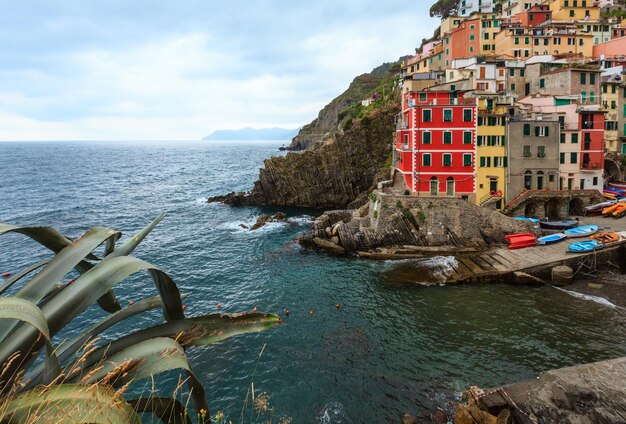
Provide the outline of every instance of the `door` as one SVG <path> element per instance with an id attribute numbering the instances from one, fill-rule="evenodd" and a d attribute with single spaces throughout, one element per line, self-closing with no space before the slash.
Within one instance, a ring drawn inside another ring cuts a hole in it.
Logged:
<path id="1" fill-rule="evenodd" d="M 489 185 L 490 194 L 492 192 L 497 192 L 498 188 L 497 189 L 498 183 L 497 185 L 497 180 L 493 179 L 491 179 Z"/>
<path id="2" fill-rule="evenodd" d="M 573 189 L 574 179 L 572 178 L 568 178 L 568 182 L 567 187 L 568 190 L 572 190 Z"/>
<path id="3" fill-rule="evenodd" d="M 451 177 L 449 177 L 446 182 L 446 192 L 447 196 L 454 196 L 454 179 Z"/>
<path id="4" fill-rule="evenodd" d="M 544 187 L 544 177 L 541 171 L 539 171 L 537 177 L 537 188 L 538 190 L 542 190 Z"/>
<path id="5" fill-rule="evenodd" d="M 438 192 L 438 181 L 436 177 L 433 177 L 430 182 L 430 195 L 433 196 L 437 196 Z"/>
<path id="6" fill-rule="evenodd" d="M 583 190 L 585 189 L 585 181 L 586 180 L 582 179 L 580 181 L 580 189 Z"/>

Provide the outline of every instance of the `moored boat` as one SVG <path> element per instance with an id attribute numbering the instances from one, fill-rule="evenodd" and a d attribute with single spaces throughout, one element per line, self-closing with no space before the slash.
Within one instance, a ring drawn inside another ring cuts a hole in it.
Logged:
<path id="1" fill-rule="evenodd" d="M 604 245 L 607 245 L 615 243 L 621 240 L 621 236 L 617 233 L 605 232 L 599 232 L 601 233 L 597 233 L 590 236 L 591 239 L 596 241 Z"/>
<path id="2" fill-rule="evenodd" d="M 540 227 L 545 229 L 564 230 L 573 228 L 578 226 L 578 221 L 574 220 L 561 220 L 557 221 L 544 221 L 540 222 Z"/>
<path id="3" fill-rule="evenodd" d="M 540 245 L 546 245 L 556 243 L 568 237 L 563 233 L 555 233 L 557 234 L 553 234 L 541 237 L 537 239 L 537 243 Z"/>
<path id="4" fill-rule="evenodd" d="M 583 241 L 572 243 L 568 246 L 568 250 L 573 253 L 586 253 L 596 251 L 594 250 L 603 249 L 604 245 L 595 240 L 591 240 L 587 241 Z"/>
<path id="5" fill-rule="evenodd" d="M 540 220 L 538 218 L 534 218 L 521 216 L 516 216 L 512 219 L 523 221 L 528 221 L 534 223 L 538 223 Z"/>
<path id="6" fill-rule="evenodd" d="M 613 201 L 605 201 L 607 202 L 602 202 L 597 204 L 588 206 L 585 208 L 586 212 L 586 215 L 591 215 L 600 214 L 604 209 L 613 205 L 617 202 Z"/>
<path id="7" fill-rule="evenodd" d="M 599 228 L 597 225 L 588 225 L 574 228 L 564 231 L 564 232 L 568 238 L 586 237 L 596 233 Z"/>
<path id="8" fill-rule="evenodd" d="M 506 240 L 509 242 L 508 249 L 517 249 L 535 246 L 537 243 L 537 239 L 535 235 L 531 233 L 518 233 L 505 236 Z"/>

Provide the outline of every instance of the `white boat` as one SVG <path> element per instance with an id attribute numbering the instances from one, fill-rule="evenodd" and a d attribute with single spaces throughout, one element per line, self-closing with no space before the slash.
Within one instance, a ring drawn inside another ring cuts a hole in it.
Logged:
<path id="1" fill-rule="evenodd" d="M 588 225 L 574 228 L 564 231 L 565 235 L 569 238 L 587 237 L 597 232 L 599 228 L 597 225 Z"/>

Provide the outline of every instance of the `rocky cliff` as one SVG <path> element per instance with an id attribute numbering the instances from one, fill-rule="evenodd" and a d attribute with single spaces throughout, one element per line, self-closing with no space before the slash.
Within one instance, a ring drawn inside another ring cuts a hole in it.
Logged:
<path id="1" fill-rule="evenodd" d="M 346 91 L 334 99 L 320 111 L 317 118 L 307 125 L 304 126 L 293 140 L 288 150 L 297 151 L 309 149 L 318 144 L 324 144 L 332 139 L 342 121 L 348 117 L 345 111 L 352 106 L 358 104 L 363 100 L 371 96 L 386 81 L 390 79 L 395 79 L 396 75 L 400 70 L 400 62 L 386 63 L 376 68 L 370 73 L 363 74 L 355 78 Z"/>
<path id="2" fill-rule="evenodd" d="M 391 161 L 393 135 L 395 128 L 394 119 L 398 111 L 398 107 L 390 106 L 375 110 L 372 114 L 355 120 L 348 130 L 336 132 L 325 145 L 299 153 L 289 153 L 284 157 L 274 157 L 266 160 L 252 191 L 247 193 L 234 193 L 209 199 L 209 201 L 220 201 L 234 206 L 245 205 L 273 205 L 312 208 L 330 208 L 345 207 L 359 197 L 365 200 L 365 195 L 377 181 L 388 177 L 388 171 Z"/>

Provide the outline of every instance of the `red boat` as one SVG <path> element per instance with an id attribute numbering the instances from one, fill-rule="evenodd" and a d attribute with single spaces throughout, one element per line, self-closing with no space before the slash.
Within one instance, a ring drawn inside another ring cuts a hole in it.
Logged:
<path id="1" fill-rule="evenodd" d="M 511 249 L 518 249 L 522 248 L 531 247 L 537 245 L 537 239 L 535 235 L 531 233 L 516 233 L 518 234 L 513 234 L 505 236 L 505 237 L 509 243 L 508 248 Z"/>

